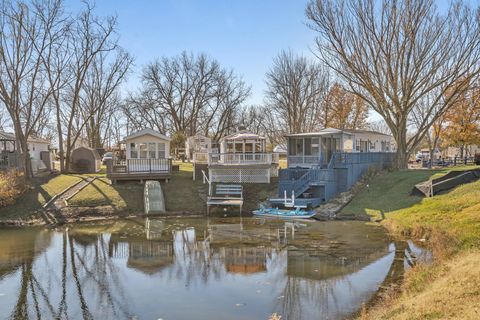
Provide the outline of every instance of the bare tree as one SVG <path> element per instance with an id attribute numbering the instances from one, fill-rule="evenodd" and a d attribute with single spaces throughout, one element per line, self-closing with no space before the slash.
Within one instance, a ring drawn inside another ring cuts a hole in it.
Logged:
<path id="1" fill-rule="evenodd" d="M 74 20 L 69 27 L 68 40 L 69 51 L 63 57 L 67 59 L 58 63 L 64 67 L 63 71 L 69 75 L 59 79 L 60 92 L 59 99 L 56 103 L 57 112 L 57 126 L 61 166 L 62 171 L 70 171 L 70 156 L 77 140 L 85 134 L 87 124 L 104 105 L 106 100 L 118 86 L 130 64 L 131 58 L 119 49 L 117 36 L 115 32 L 116 20 L 113 16 L 102 19 L 95 16 L 92 5 L 85 4 L 85 8 Z M 98 100 L 92 105 L 85 109 L 86 91 L 92 88 L 88 86 L 89 75 L 96 77 L 100 76 L 99 71 L 106 72 L 106 75 L 102 75 L 102 79 L 95 79 L 100 85 L 96 86 Z M 112 52 L 118 52 L 111 66 L 107 67 L 107 55 Z"/>
<path id="2" fill-rule="evenodd" d="M 318 33 L 316 42 L 320 59 L 339 74 L 348 85 L 350 89 L 365 100 L 368 105 L 381 115 L 389 127 L 397 143 L 397 167 L 405 168 L 411 153 L 427 133 L 434 121 L 445 112 L 466 88 L 462 85 L 458 85 L 455 91 L 447 98 L 444 93 L 453 83 L 468 83 L 479 76 L 480 34 L 477 13 L 460 1 L 452 4 L 444 15 L 440 14 L 433 0 L 415 0 L 383 1 L 379 3 L 373 0 L 360 1 L 354 0 L 312 0 L 307 7 L 306 13 L 310 23 L 310 27 Z M 416 128 L 412 128 L 411 117 L 412 111 L 418 104 L 425 108 L 424 117 Z M 415 131 L 407 135 L 409 128 Z M 421 103 L 428 99 L 429 103 Z"/>
<path id="3" fill-rule="evenodd" d="M 391 135 L 391 133 L 390 129 L 383 119 L 380 120 L 373 121 L 369 121 L 366 126 L 368 130 L 369 130 L 385 134 Z"/>
<path id="4" fill-rule="evenodd" d="M 142 88 L 139 93 L 130 97 L 126 104 L 128 110 L 124 110 L 131 126 L 135 128 L 148 126 L 156 129 L 164 133 L 190 135 L 201 133 L 208 135 L 217 136 L 229 131 L 234 127 L 234 120 L 239 109 L 251 91 L 241 79 L 230 70 L 223 69 L 217 61 L 208 57 L 204 53 L 197 56 L 184 52 L 178 56 L 170 58 L 165 57 L 146 66 L 142 74 Z"/>
<path id="5" fill-rule="evenodd" d="M 305 57 L 295 55 L 290 51 L 282 51 L 274 60 L 272 68 L 268 72 L 266 82 L 267 86 L 265 102 L 268 112 L 272 119 L 270 122 L 276 126 L 278 134 L 282 136 L 287 133 L 298 133 L 308 131 L 313 131 L 319 128 L 319 121 L 322 103 L 328 90 L 329 84 L 329 76 L 325 68 L 316 63 L 308 61 Z"/>
<path id="6" fill-rule="evenodd" d="M 95 148 L 101 148 L 109 134 L 112 118 L 115 114 L 115 110 L 119 107 L 120 99 L 118 90 L 126 75 L 132 62 L 132 57 L 125 51 L 118 49 L 112 62 L 108 63 L 109 54 L 102 52 L 96 56 L 87 75 L 84 87 L 84 94 L 81 99 L 81 106 L 82 118 L 88 119 L 85 128 L 90 147 Z"/>
<path id="7" fill-rule="evenodd" d="M 62 22 L 61 1 L 38 1 L 27 4 L 19 1 L 11 2 L 1 2 L 0 7 L 0 100 L 4 105 L 10 116 L 17 140 L 17 146 L 21 152 L 24 171 L 26 177 L 31 178 L 33 174 L 28 146 L 28 138 L 38 130 L 39 121 L 45 113 L 52 92 L 44 72 L 44 56 L 52 53 L 53 47 L 49 37 L 50 33 Z"/>

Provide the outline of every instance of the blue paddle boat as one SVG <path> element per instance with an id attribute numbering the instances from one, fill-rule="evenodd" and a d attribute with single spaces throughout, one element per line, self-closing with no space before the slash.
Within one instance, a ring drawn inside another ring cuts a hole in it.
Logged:
<path id="1" fill-rule="evenodd" d="M 311 218 L 316 215 L 316 211 L 304 211 L 298 207 L 294 209 L 286 209 L 270 208 L 266 208 L 262 207 L 262 208 L 253 211 L 252 213 L 257 216 L 275 217 L 280 218 L 289 218 L 306 219 Z"/>

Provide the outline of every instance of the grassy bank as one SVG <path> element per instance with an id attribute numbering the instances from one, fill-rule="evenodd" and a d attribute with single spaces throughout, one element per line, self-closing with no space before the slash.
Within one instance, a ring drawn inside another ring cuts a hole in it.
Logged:
<path id="1" fill-rule="evenodd" d="M 27 219 L 32 215 L 35 210 L 41 209 L 44 204 L 57 194 L 61 192 L 68 187 L 84 178 L 80 175 L 69 175 L 64 174 L 60 175 L 49 175 L 37 178 L 35 180 L 31 181 L 27 191 L 17 198 L 13 204 L 0 208 L 0 221 L 14 219 Z"/>
<path id="2" fill-rule="evenodd" d="M 117 214 L 126 213 L 130 214 L 143 213 L 143 185 L 138 182 L 120 182 L 112 186 L 109 180 L 104 177 L 100 177 L 76 195 L 69 201 L 69 205 L 80 207 L 112 206 Z M 165 200 L 166 210 L 170 212 L 201 214 L 206 212 L 206 199 L 208 191 L 208 184 L 203 184 L 202 179 L 192 180 L 193 172 L 193 166 L 189 163 L 178 162 L 180 171 L 173 173 L 171 178 L 168 182 L 164 181 L 161 182 Z M 259 202 L 267 198 L 276 188 L 276 180 L 269 184 L 248 184 L 244 186 L 244 195 L 245 201 L 244 212 L 249 212 L 258 206 Z M 237 208 L 230 208 L 231 213 L 239 213 Z M 213 210 L 213 213 L 218 212 L 223 214 L 223 210 Z"/>
<path id="3" fill-rule="evenodd" d="M 379 174 L 369 182 L 369 187 L 362 190 L 339 214 L 346 216 L 368 216 L 375 220 L 382 220 L 382 224 L 393 234 L 403 238 L 424 239 L 426 244 L 432 249 L 436 258 L 431 266 L 418 266 L 406 274 L 401 293 L 398 297 L 383 302 L 372 309 L 364 317 L 370 319 L 480 319 L 480 269 L 478 265 L 480 258 L 480 181 L 459 186 L 447 193 L 430 198 L 425 198 L 409 195 L 413 185 L 419 182 L 445 174 L 450 170 L 410 170 Z"/>

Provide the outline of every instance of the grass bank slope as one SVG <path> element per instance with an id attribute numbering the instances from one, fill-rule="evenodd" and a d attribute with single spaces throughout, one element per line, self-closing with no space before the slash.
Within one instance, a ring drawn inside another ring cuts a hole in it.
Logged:
<path id="1" fill-rule="evenodd" d="M 400 296 L 377 305 L 365 315 L 365 319 L 480 319 L 480 181 L 462 185 L 446 193 L 430 198 L 425 198 L 409 195 L 414 184 L 447 173 L 449 170 L 410 170 L 379 174 L 369 182 L 369 187 L 359 193 L 342 211 L 339 215 L 366 215 L 374 219 L 383 219 L 382 224 L 395 235 L 416 239 L 425 239 L 428 246 L 432 248 L 436 259 L 431 266 L 417 266 L 406 274 Z"/>

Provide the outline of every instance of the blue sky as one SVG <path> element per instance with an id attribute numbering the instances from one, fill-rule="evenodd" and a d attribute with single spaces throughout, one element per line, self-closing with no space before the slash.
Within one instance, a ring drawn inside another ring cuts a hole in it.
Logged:
<path id="1" fill-rule="evenodd" d="M 305 8 L 308 0 L 223 0 L 195 0 L 162 0 L 154 1 L 142 0 L 138 1 L 128 0 L 97 0 L 96 11 L 100 16 L 117 15 L 121 45 L 135 57 L 135 67 L 126 86 L 127 90 L 134 90 L 138 87 L 139 77 L 142 66 L 158 57 L 176 55 L 185 50 L 195 53 L 203 52 L 216 59 L 225 67 L 232 68 L 253 88 L 249 103 L 261 103 L 263 98 L 265 74 L 271 65 L 273 57 L 283 49 L 291 49 L 296 53 L 304 54 L 313 58 L 314 34 L 306 25 Z M 79 0 L 67 0 L 67 6 L 74 11 L 79 7 Z"/>

